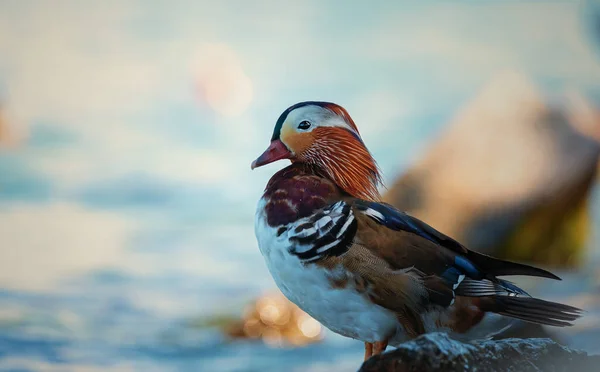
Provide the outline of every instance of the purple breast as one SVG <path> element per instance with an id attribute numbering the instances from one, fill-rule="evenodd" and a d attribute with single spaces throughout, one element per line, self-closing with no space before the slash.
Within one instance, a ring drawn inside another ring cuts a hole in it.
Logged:
<path id="1" fill-rule="evenodd" d="M 284 225 L 310 215 L 315 211 L 329 204 L 328 200 L 337 194 L 337 187 L 329 180 L 316 175 L 298 174 L 287 172 L 279 172 L 271 180 L 268 185 L 264 195 L 268 201 L 265 207 L 268 224 L 273 227 Z"/>

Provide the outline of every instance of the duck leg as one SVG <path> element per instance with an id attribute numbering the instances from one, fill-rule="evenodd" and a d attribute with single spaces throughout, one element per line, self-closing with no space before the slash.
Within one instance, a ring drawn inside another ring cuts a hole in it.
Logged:
<path id="1" fill-rule="evenodd" d="M 388 345 L 388 341 L 386 339 L 385 341 L 381 341 L 373 343 L 365 342 L 365 350 L 364 361 L 368 360 L 371 356 L 376 355 L 383 353 L 386 349 Z"/>
<path id="2" fill-rule="evenodd" d="M 373 346 L 373 355 L 378 355 L 384 352 L 386 349 L 388 345 L 388 340 L 383 341 L 375 342 Z"/>
<path id="3" fill-rule="evenodd" d="M 373 354 L 373 343 L 365 342 L 365 350 L 364 361 L 368 360 Z"/>

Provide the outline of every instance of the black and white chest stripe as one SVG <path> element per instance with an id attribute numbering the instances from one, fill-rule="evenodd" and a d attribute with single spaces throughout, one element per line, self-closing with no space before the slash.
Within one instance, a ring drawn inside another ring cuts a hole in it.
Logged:
<path id="1" fill-rule="evenodd" d="M 289 252 L 298 257 L 304 262 L 314 262 L 326 257 L 333 256 L 338 256 L 346 252 L 352 243 L 357 230 L 357 222 L 350 206 L 342 200 L 323 209 L 308 217 L 300 219 L 279 229 L 278 234 L 286 236 L 289 242 Z"/>

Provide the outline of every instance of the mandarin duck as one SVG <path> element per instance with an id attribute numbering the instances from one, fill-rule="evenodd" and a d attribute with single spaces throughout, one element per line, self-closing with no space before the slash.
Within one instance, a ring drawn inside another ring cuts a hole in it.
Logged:
<path id="1" fill-rule="evenodd" d="M 402 342 L 428 332 L 445 331 L 455 335 L 467 335 L 490 314 L 551 326 L 568 326 L 581 315 L 581 310 L 575 307 L 534 298 L 511 282 L 497 277 L 513 275 L 535 276 L 560 280 L 556 275 L 539 268 L 497 259 L 471 250 L 425 223 L 380 201 L 381 175 L 375 161 L 365 145 L 353 120 L 344 108 L 334 103 L 310 101 L 296 104 L 285 110 L 278 118 L 268 149 L 251 164 L 252 169 L 283 159 L 291 159 L 291 164 L 278 172 L 271 178 L 258 205 L 255 220 L 255 232 L 259 247 L 274 281 L 286 297 L 333 332 L 365 342 L 365 360 L 384 351 L 388 345 L 395 346 Z"/>

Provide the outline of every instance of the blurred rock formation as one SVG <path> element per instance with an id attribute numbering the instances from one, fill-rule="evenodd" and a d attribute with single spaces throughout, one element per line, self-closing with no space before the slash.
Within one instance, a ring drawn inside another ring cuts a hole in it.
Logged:
<path id="1" fill-rule="evenodd" d="M 600 153 L 600 114 L 580 95 L 570 91 L 560 102 L 549 102 L 528 80 L 516 73 L 504 73 L 496 78 L 462 109 L 440 137 L 417 163 L 394 182 L 384 197 L 385 201 L 423 220 L 475 250 L 508 259 L 548 265 L 572 267 L 580 263 L 589 233 L 588 198 L 596 177 L 598 160 Z"/>

